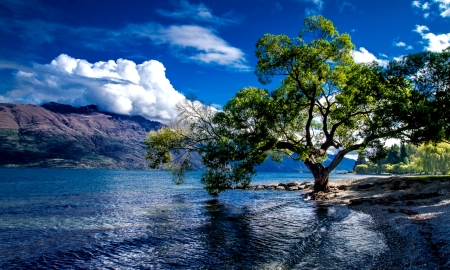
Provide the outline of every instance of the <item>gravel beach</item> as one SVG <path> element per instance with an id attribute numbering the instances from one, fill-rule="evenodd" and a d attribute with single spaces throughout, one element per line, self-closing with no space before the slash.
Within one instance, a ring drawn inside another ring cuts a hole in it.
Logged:
<path id="1" fill-rule="evenodd" d="M 373 269 L 450 269 L 450 177 L 419 176 L 415 177 L 372 177 L 360 179 L 350 179 L 334 181 L 330 181 L 330 186 L 334 192 L 325 194 L 320 194 L 316 200 L 319 205 L 345 204 L 351 209 L 364 212 L 370 215 L 374 222 L 375 229 L 381 231 L 385 236 L 390 250 L 381 256 Z"/>

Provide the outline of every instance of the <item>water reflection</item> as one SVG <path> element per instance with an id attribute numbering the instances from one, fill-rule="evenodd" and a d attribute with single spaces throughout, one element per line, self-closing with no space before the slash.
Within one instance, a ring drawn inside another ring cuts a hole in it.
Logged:
<path id="1" fill-rule="evenodd" d="M 204 225 L 198 228 L 199 234 L 204 236 L 204 244 L 206 259 L 209 265 L 226 268 L 226 266 L 234 265 L 237 268 L 245 268 L 244 265 L 250 261 L 256 261 L 260 260 L 258 250 L 254 248 L 250 231 L 249 222 L 242 213 L 236 214 L 232 212 L 236 211 L 229 206 L 216 200 L 211 200 L 206 202 L 205 209 L 205 215 L 207 218 Z"/>

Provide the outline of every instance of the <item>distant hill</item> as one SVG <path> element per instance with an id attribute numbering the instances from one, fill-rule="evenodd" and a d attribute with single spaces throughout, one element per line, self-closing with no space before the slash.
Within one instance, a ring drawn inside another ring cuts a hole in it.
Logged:
<path id="1" fill-rule="evenodd" d="M 2 103 L 0 107 L 0 166 L 49 167 L 124 169 L 146 169 L 144 140 L 147 132 L 161 128 L 162 124 L 158 122 L 148 120 L 139 116 L 128 116 L 102 112 L 94 105 L 77 108 L 71 106 L 54 103 L 45 104 L 41 106 L 31 105 L 7 104 Z"/>
<path id="2" fill-rule="evenodd" d="M 309 172 L 309 170 L 303 162 L 297 161 L 287 158 L 286 158 L 281 162 L 276 162 L 269 160 L 264 163 L 256 168 L 257 171 L 264 172 Z M 344 158 L 335 170 L 337 172 L 347 172 L 352 171 L 355 163 L 355 160 L 347 158 Z M 324 163 L 324 165 L 330 164 L 335 155 L 328 154 L 327 159 Z"/>
<path id="3" fill-rule="evenodd" d="M 78 108 L 56 103 L 49 103 L 41 106 L 31 105 L 0 103 L 0 167 L 44 167 L 77 168 L 130 169 L 147 169 L 144 140 L 149 131 L 159 129 L 164 125 L 158 122 L 151 121 L 139 116 L 129 116 L 100 111 L 95 104 Z M 306 166 L 301 162 L 286 159 L 282 162 L 274 162 L 270 160 L 258 167 L 257 170 L 263 172 L 308 172 Z M 341 171 L 349 171 L 353 169 L 354 160 L 344 159 L 336 170 Z M 193 163 L 195 169 L 202 169 L 198 156 Z"/>

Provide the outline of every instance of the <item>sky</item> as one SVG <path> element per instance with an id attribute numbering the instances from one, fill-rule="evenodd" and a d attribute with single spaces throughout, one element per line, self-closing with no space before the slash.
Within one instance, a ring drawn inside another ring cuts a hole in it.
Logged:
<path id="1" fill-rule="evenodd" d="M 176 116 L 174 105 L 186 96 L 194 96 L 200 101 L 220 108 L 241 89 L 248 86 L 264 87 L 270 90 L 276 87 L 276 83 L 264 86 L 259 83 L 254 73 L 257 60 L 255 56 L 255 44 L 265 33 L 282 34 L 295 37 L 302 28 L 306 16 L 319 14 L 332 21 L 340 33 L 349 33 L 355 46 L 354 59 L 358 62 L 378 61 L 382 64 L 403 55 L 425 51 L 439 52 L 450 45 L 450 0 L 413 1 L 409 0 L 372 1 L 360 0 L 230 0 L 226 1 L 214 0 L 132 0 L 128 1 L 106 0 L 0 0 L 0 102 L 42 104 L 50 101 L 79 106 L 94 104 L 103 110 L 117 113 L 143 116 L 149 119 L 167 123 Z"/>

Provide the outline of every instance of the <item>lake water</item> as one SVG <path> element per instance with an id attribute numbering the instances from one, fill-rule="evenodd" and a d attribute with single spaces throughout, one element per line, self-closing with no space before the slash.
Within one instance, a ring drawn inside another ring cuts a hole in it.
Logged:
<path id="1" fill-rule="evenodd" d="M 300 192 L 260 191 L 233 190 L 224 193 L 215 201 L 201 188 L 199 172 L 189 174 L 184 185 L 177 186 L 171 182 L 171 175 L 165 172 L 155 171 L 70 170 L 58 169 L 0 169 L 0 269 L 236 269 L 370 269 L 379 255 L 388 249 L 384 236 L 373 230 L 371 216 L 339 206 L 326 208 L 318 207 L 312 202 L 305 202 Z M 254 179 L 253 183 L 265 183 L 313 180 L 309 174 L 260 173 Z M 346 177 L 336 174 L 333 178 Z"/>

